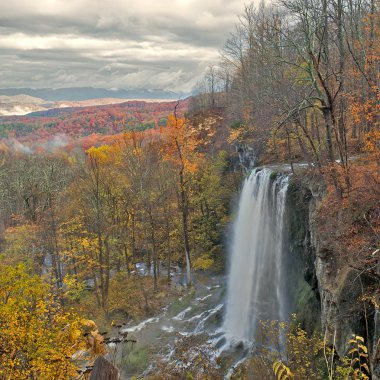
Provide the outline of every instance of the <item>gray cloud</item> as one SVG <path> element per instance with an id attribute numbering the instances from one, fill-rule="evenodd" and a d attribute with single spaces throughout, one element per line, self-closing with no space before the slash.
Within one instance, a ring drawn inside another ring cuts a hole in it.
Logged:
<path id="1" fill-rule="evenodd" d="M 161 88 L 182 91 L 189 91 L 207 65 L 217 61 L 218 53 L 244 6 L 242 0 L 39 0 L 35 2 L 28 0 L 14 0 L 10 2 L 1 1 L 0 6 L 0 53 L 2 58 L 0 64 L 0 87 L 61 87 L 82 86 L 126 88 L 138 87 L 145 88 Z"/>

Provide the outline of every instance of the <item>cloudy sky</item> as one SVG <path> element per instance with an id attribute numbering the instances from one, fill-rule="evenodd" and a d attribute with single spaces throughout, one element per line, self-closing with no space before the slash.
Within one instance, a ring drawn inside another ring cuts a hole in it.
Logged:
<path id="1" fill-rule="evenodd" d="M 195 82 L 208 64 L 217 62 L 219 50 L 228 36 L 244 6 L 244 0 L 0 0 L 0 88 L 19 87 L 33 87 L 31 88 L 86 86 L 109 88 L 159 88 L 177 91 L 190 91 Z"/>

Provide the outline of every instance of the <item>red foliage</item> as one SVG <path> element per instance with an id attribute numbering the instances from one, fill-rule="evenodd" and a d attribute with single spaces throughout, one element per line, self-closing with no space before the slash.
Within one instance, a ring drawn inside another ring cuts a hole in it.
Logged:
<path id="1" fill-rule="evenodd" d="M 159 121 L 167 118 L 169 114 L 173 112 L 176 102 L 151 103 L 142 101 L 128 101 L 120 104 L 88 107 L 82 108 L 71 108 L 55 109 L 23 116 L 16 116 L 0 117 L 0 127 L 3 137 L 8 138 L 13 137 L 23 143 L 39 143 L 50 140 L 55 136 L 64 134 L 72 139 L 83 138 L 83 144 L 87 147 L 92 144 L 96 145 L 113 139 L 107 135 L 115 135 L 132 130 L 142 131 L 157 127 Z M 181 102 L 177 110 L 179 115 L 183 115 L 188 107 L 188 100 Z"/>

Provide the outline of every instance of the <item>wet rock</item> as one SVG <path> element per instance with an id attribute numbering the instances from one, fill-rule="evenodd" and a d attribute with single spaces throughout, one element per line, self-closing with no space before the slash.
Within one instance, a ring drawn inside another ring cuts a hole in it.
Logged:
<path id="1" fill-rule="evenodd" d="M 93 367 L 92 372 L 91 370 L 90 380 L 118 380 L 119 378 L 119 372 L 117 368 L 110 362 L 102 356 L 101 356 L 96 359 L 96 360 Z"/>
<path id="2" fill-rule="evenodd" d="M 223 337 L 217 341 L 215 345 L 216 349 L 218 349 L 222 347 L 226 344 L 226 339 L 227 338 Z"/>

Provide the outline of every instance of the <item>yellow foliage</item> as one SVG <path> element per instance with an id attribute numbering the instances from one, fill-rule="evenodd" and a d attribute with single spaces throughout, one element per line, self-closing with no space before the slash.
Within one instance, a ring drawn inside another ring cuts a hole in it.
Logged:
<path id="1" fill-rule="evenodd" d="M 214 263 L 214 261 L 210 258 L 209 258 L 201 256 L 194 260 L 193 264 L 193 268 L 196 270 L 205 270 L 211 267 Z"/>
<path id="2" fill-rule="evenodd" d="M 78 299 L 83 292 L 85 287 L 85 286 L 84 282 L 77 281 L 79 280 L 73 276 L 66 274 L 63 280 L 64 288 L 64 296 L 69 299 Z"/>
<path id="3" fill-rule="evenodd" d="M 28 274 L 24 265 L 18 265 L 14 267 L 1 267 L 0 272 L 0 328 L 1 332 L 0 349 L 0 379 L 44 379 L 48 380 L 65 379 L 75 376 L 77 367 L 74 357 L 79 352 L 88 352 L 89 345 L 83 335 L 83 327 L 81 319 L 71 311 L 65 311 L 55 300 L 50 288 L 41 278 Z M 90 330 L 94 331 L 96 327 L 91 325 Z"/>
<path id="4" fill-rule="evenodd" d="M 273 365 L 273 370 L 278 380 L 287 380 L 294 376 L 293 375 L 289 368 L 280 361 L 276 361 Z"/>
<path id="5" fill-rule="evenodd" d="M 353 378 L 359 380 L 365 380 L 369 379 L 370 370 L 368 364 L 368 350 L 364 343 L 364 338 L 356 335 L 352 335 L 352 337 L 349 342 L 351 348 L 348 353 L 351 359 L 350 365 L 353 370 Z"/>
<path id="6" fill-rule="evenodd" d="M 238 129 L 231 131 L 229 136 L 227 140 L 230 144 L 237 142 L 240 140 L 241 131 Z"/>
<path id="7" fill-rule="evenodd" d="M 97 161 L 101 163 L 107 163 L 111 161 L 112 159 L 112 147 L 111 147 L 107 145 L 101 145 L 103 146 L 96 147 L 92 147 L 87 150 L 86 151 L 87 155 L 92 159 Z"/>

